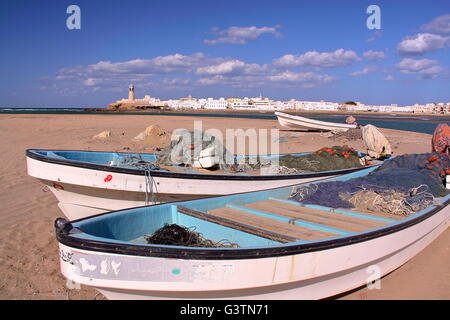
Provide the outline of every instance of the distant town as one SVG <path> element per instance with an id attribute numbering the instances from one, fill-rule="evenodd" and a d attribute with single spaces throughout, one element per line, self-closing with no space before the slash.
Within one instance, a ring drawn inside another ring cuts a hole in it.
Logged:
<path id="1" fill-rule="evenodd" d="M 217 99 L 211 98 L 195 98 L 191 96 L 178 99 L 171 99 L 163 101 L 157 98 L 145 95 L 143 99 L 136 99 L 134 93 L 134 85 L 128 86 L 128 98 L 119 100 L 114 103 L 110 104 L 106 110 L 112 110 L 116 111 L 131 110 L 161 109 L 172 110 L 228 110 L 226 109 L 249 111 L 247 110 L 262 111 L 300 111 L 357 112 L 409 113 L 450 114 L 450 102 L 444 103 L 445 102 L 422 104 L 417 104 L 406 106 L 398 106 L 397 104 L 385 105 L 369 105 L 359 102 L 349 101 L 341 103 L 324 101 L 304 101 L 293 99 L 287 101 L 273 100 L 266 97 L 221 98 Z"/>

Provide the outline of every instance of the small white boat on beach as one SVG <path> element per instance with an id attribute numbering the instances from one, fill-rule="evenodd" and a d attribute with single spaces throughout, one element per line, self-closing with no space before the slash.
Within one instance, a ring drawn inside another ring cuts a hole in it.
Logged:
<path id="1" fill-rule="evenodd" d="M 289 200 L 292 186 L 269 190 L 135 208 L 103 214 L 70 222 L 60 218 L 55 221 L 62 274 L 74 282 L 94 287 L 109 299 L 318 299 L 330 297 L 369 284 L 396 269 L 420 252 L 442 233 L 450 224 L 450 195 L 435 199 L 433 204 L 409 216 L 359 211 L 352 209 L 336 209 Z M 219 242 L 225 239 L 238 246 L 218 247 L 205 247 L 146 243 L 144 238 L 168 223 L 195 229 L 210 241 Z M 344 181 L 368 175 L 375 167 L 326 180 Z"/>
<path id="2" fill-rule="evenodd" d="M 59 201 L 58 205 L 64 214 L 71 220 L 99 214 L 104 212 L 151 204 L 185 200 L 254 191 L 302 183 L 344 174 L 364 169 L 364 167 L 344 169 L 331 171 L 295 174 L 276 174 L 258 175 L 247 173 L 215 173 L 205 170 L 196 170 L 175 165 L 165 169 L 153 168 L 148 169 L 117 165 L 121 159 L 128 157 L 137 157 L 149 163 L 154 162 L 157 158 L 158 154 L 141 154 L 110 152 L 53 150 L 42 150 L 28 149 L 26 153 L 28 174 L 40 180 L 56 197 Z M 266 156 L 269 157 L 279 157 L 284 155 Z"/>
<path id="3" fill-rule="evenodd" d="M 276 117 L 277 116 L 279 124 L 284 127 L 292 129 L 304 130 L 325 131 L 346 131 L 351 128 L 355 128 L 358 126 L 355 124 L 350 124 L 340 123 L 321 121 L 295 115 L 292 115 L 281 112 L 275 112 Z"/>

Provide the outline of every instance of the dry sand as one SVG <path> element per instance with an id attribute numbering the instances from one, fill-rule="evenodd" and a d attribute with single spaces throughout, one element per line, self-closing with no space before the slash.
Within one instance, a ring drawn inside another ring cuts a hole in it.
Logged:
<path id="1" fill-rule="evenodd" d="M 152 124 L 158 124 L 169 133 L 179 128 L 193 129 L 193 120 L 202 120 L 203 129 L 216 128 L 222 130 L 229 128 L 279 128 L 276 120 L 178 117 L 172 116 L 120 115 L 89 114 L 91 115 L 0 115 L 0 130 L 3 150 L 0 171 L 1 194 L 0 199 L 0 299 L 103 299 L 103 296 L 93 289 L 85 286 L 75 290 L 69 289 L 59 269 L 57 242 L 54 236 L 53 221 L 62 216 L 55 198 L 50 192 L 46 192 L 37 180 L 28 176 L 26 171 L 25 150 L 29 148 L 117 151 L 155 152 L 156 147 L 153 143 L 164 145 L 167 141 L 133 141 L 133 138 Z M 447 230 L 427 248 L 407 263 L 381 280 L 381 290 L 360 289 L 339 297 L 341 299 L 450 299 L 450 230 Z M 281 153 L 314 151 L 324 146 L 342 145 L 346 144 L 361 150 L 362 141 L 332 140 L 319 133 L 304 133 L 282 130 L 280 148 Z M 392 143 L 395 154 L 430 152 L 431 135 L 382 129 L 383 132 Z M 109 130 L 113 134 L 105 140 L 91 138 L 97 134 Z"/>

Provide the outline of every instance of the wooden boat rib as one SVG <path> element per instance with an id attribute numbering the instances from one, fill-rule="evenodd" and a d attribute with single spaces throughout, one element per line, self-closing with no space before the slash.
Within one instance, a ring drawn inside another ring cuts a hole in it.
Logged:
<path id="1" fill-rule="evenodd" d="M 330 122 L 311 119 L 295 115 L 292 115 L 281 112 L 274 112 L 277 118 L 280 125 L 291 129 L 307 130 L 318 131 L 346 131 L 351 128 L 355 128 L 358 126 L 355 124 L 350 124 Z"/>
<path id="2" fill-rule="evenodd" d="M 269 190 L 136 208 L 104 214 L 71 222 L 58 219 L 56 223 L 56 232 L 60 247 L 62 273 L 70 280 L 95 287 L 108 298 L 133 299 L 165 299 L 169 298 L 206 299 L 318 299 L 332 296 L 367 284 L 369 280 L 368 267 L 376 267 L 381 277 L 402 265 L 425 247 L 450 225 L 450 195 L 437 199 L 438 203 L 408 217 L 330 208 L 316 205 L 309 205 L 288 200 L 292 187 L 283 187 Z M 147 244 L 142 238 L 166 224 L 174 223 L 188 227 L 193 227 L 205 237 L 214 241 L 226 240 L 239 244 L 238 248 L 210 248 Z M 346 180 L 368 174 L 373 168 L 333 178 L 327 180 Z"/>
<path id="3" fill-rule="evenodd" d="M 28 149 L 26 153 L 28 174 L 38 179 L 49 188 L 59 201 L 58 205 L 64 214 L 71 220 L 98 214 L 105 212 L 150 204 L 160 203 L 201 198 L 261 190 L 302 183 L 349 173 L 363 169 L 365 167 L 321 172 L 283 175 L 261 175 L 237 173 L 227 173 L 217 174 L 197 171 L 178 166 L 164 168 L 170 170 L 146 170 L 137 168 L 116 166 L 111 164 L 124 157 L 131 156 L 140 156 L 145 160 L 151 162 L 156 160 L 157 154 L 144 154 L 109 152 Z M 278 157 L 283 155 L 270 155 L 266 157 Z M 293 155 L 301 155 L 307 153 L 298 153 Z"/>

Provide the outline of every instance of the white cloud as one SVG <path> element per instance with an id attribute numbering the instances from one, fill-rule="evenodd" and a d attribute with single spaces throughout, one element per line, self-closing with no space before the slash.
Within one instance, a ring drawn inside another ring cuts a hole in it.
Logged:
<path id="1" fill-rule="evenodd" d="M 242 61 L 238 60 L 228 60 L 230 61 L 226 61 L 216 64 L 198 68 L 196 72 L 198 74 L 226 74 L 235 72 L 239 70 L 243 70 L 246 64 Z"/>
<path id="2" fill-rule="evenodd" d="M 273 64 L 278 67 L 285 67 L 308 66 L 320 68 L 329 68 L 345 66 L 349 65 L 357 61 L 361 60 L 355 52 L 351 50 L 345 50 L 341 48 L 336 50 L 332 52 L 324 52 L 310 51 L 300 55 L 287 54 L 273 61 Z"/>
<path id="3" fill-rule="evenodd" d="M 250 63 L 237 59 L 218 57 L 209 57 L 202 53 L 187 55 L 176 54 L 145 59 L 134 59 L 120 62 L 102 61 L 84 66 L 65 67 L 57 70 L 53 77 L 48 77 L 44 82 L 49 84 L 45 87 L 53 88 L 63 94 L 68 90 L 85 94 L 91 92 L 101 90 L 105 92 L 120 92 L 131 83 L 135 84 L 140 90 L 159 91 L 190 89 L 201 86 L 217 85 L 228 86 L 244 90 L 271 86 L 282 87 L 288 86 L 293 87 L 309 88 L 330 83 L 337 80 L 334 76 L 312 72 L 296 72 L 288 71 L 282 72 L 270 64 L 262 64 Z M 352 51 L 336 50 L 335 52 L 329 53 L 306 54 L 301 57 L 303 63 L 315 66 L 330 66 L 345 65 L 358 58 Z"/>
<path id="4" fill-rule="evenodd" d="M 203 75 L 226 75 L 249 74 L 258 74 L 268 72 L 270 68 L 269 65 L 248 64 L 240 60 L 235 59 L 231 60 L 221 59 L 220 58 L 206 66 L 197 68 L 196 73 Z"/>
<path id="5" fill-rule="evenodd" d="M 319 74 L 312 72 L 299 72 L 299 73 L 288 71 L 280 73 L 270 73 L 259 75 L 216 75 L 202 78 L 196 81 L 198 84 L 203 86 L 212 85 L 226 85 L 238 88 L 254 88 L 268 86 L 281 86 L 285 87 L 287 86 L 294 87 L 309 88 L 333 82 L 338 79 L 334 77 L 326 74 Z"/>
<path id="6" fill-rule="evenodd" d="M 333 82 L 337 79 L 332 76 L 325 74 L 317 74 L 312 72 L 308 72 L 298 73 L 289 71 L 285 71 L 285 72 L 273 75 L 268 78 L 271 82 L 284 83 L 298 85 L 304 88 L 314 87 L 323 84 Z"/>
<path id="7" fill-rule="evenodd" d="M 400 55 L 420 55 L 446 47 L 450 45 L 450 37 L 443 36 L 429 33 L 420 33 L 413 36 L 408 37 L 404 40 L 398 44 L 397 49 Z"/>
<path id="8" fill-rule="evenodd" d="M 382 33 L 380 30 L 377 30 L 373 32 L 373 36 L 367 39 L 366 42 L 369 43 L 374 41 L 378 38 L 381 37 Z"/>
<path id="9" fill-rule="evenodd" d="M 150 59 L 136 59 L 123 62 L 117 62 L 103 61 L 87 66 L 84 71 L 91 74 L 100 73 L 139 74 L 167 73 L 174 72 L 187 72 L 193 68 L 197 67 L 207 59 L 203 53 L 197 53 L 190 55 L 177 54 L 160 56 Z"/>
<path id="10" fill-rule="evenodd" d="M 396 66 L 400 73 L 407 74 L 415 74 L 420 76 L 419 79 L 426 79 L 435 78 L 445 69 L 438 65 L 440 61 L 428 59 L 419 59 L 405 58 L 400 62 Z"/>
<path id="11" fill-rule="evenodd" d="M 436 17 L 428 23 L 422 26 L 421 28 L 423 31 L 435 33 L 446 34 L 450 34 L 450 14 L 447 14 Z"/>
<path id="12" fill-rule="evenodd" d="M 91 78 L 89 78 L 83 81 L 83 83 L 84 85 L 89 86 L 94 86 L 99 84 L 101 80 L 102 79 Z"/>
<path id="13" fill-rule="evenodd" d="M 377 70 L 377 68 L 373 66 L 370 66 L 366 67 L 361 70 L 350 73 L 351 76 L 354 76 L 365 75 L 369 73 L 373 72 Z"/>
<path id="14" fill-rule="evenodd" d="M 392 75 L 388 75 L 383 79 L 386 81 L 392 81 L 396 79 L 392 76 Z"/>
<path id="15" fill-rule="evenodd" d="M 363 55 L 366 59 L 374 61 L 379 61 L 385 59 L 385 53 L 382 51 L 376 51 L 370 50 L 365 52 L 364 53 Z"/>
<path id="16" fill-rule="evenodd" d="M 271 27 L 258 27 L 254 26 L 246 27 L 240 27 L 234 26 L 227 28 L 229 29 L 222 30 L 215 28 L 212 33 L 218 37 L 215 39 L 205 39 L 204 42 L 209 45 L 215 45 L 221 43 L 244 44 L 250 41 L 254 41 L 263 34 L 265 33 L 274 35 L 276 37 L 280 37 L 282 36 L 278 29 L 282 27 L 279 25 Z"/>
<path id="17" fill-rule="evenodd" d="M 214 85 L 219 84 L 225 81 L 226 79 L 226 78 L 220 75 L 217 75 L 212 77 L 206 78 L 201 78 L 197 80 L 197 83 L 200 85 Z"/>

